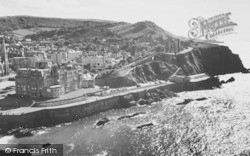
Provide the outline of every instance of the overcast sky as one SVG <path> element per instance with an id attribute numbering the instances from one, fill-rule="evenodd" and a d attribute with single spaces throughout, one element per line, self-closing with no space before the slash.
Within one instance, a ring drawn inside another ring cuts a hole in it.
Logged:
<path id="1" fill-rule="evenodd" d="M 191 18 L 198 17 L 208 18 L 222 13 L 231 12 L 231 19 L 238 24 L 238 32 L 242 40 L 248 40 L 250 35 L 250 31 L 248 30 L 250 27 L 249 17 L 250 13 L 250 0 L 0 0 L 0 16 L 21 15 L 27 15 L 49 17 L 75 18 L 92 19 L 100 19 L 129 22 L 134 23 L 140 21 L 149 20 L 154 22 L 163 28 L 177 35 L 187 36 L 187 33 L 190 28 L 188 26 L 188 22 Z M 236 37 L 231 37 L 232 39 Z"/>

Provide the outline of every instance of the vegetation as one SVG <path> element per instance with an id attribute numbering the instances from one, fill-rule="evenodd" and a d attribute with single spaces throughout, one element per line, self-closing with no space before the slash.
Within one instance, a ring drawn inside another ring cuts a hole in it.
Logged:
<path id="1" fill-rule="evenodd" d="M 96 26 L 105 24 L 109 23 L 113 23 L 109 21 L 93 20 L 83 20 L 71 19 L 51 18 L 38 17 L 26 16 L 7 16 L 9 17 L 4 17 L 0 18 L 0 32 L 7 31 L 15 30 L 20 29 L 28 29 L 36 27 L 40 27 L 57 28 L 72 28 L 81 27 Z"/>

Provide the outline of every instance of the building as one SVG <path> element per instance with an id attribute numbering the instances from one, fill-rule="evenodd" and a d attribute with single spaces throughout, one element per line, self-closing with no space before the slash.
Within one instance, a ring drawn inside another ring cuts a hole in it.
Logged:
<path id="1" fill-rule="evenodd" d="M 43 60 L 47 60 L 47 54 L 43 51 L 30 51 L 26 53 L 25 56 L 28 57 L 37 57 L 37 59 L 42 61 Z"/>
<path id="2" fill-rule="evenodd" d="M 16 95 L 24 95 L 33 97 L 38 98 L 55 98 L 60 96 L 65 93 L 70 92 L 82 88 L 89 88 L 95 86 L 95 78 L 90 74 L 83 74 L 83 70 L 75 68 L 69 65 L 64 68 L 58 69 L 58 66 L 54 66 L 50 67 L 46 62 L 37 62 L 36 65 L 37 69 L 23 68 L 18 69 L 16 77 Z"/>
<path id="3" fill-rule="evenodd" d="M 82 51 L 77 51 L 70 49 L 72 50 L 68 50 L 67 55 L 67 59 L 71 61 L 76 59 L 82 56 Z"/>
<path id="4" fill-rule="evenodd" d="M 86 54 L 82 55 L 82 65 L 85 65 L 90 64 L 90 66 L 101 67 L 106 67 L 112 64 L 111 61 L 111 53 L 104 53 L 103 55 L 99 55 L 95 52 L 90 52 L 88 53 L 84 53 Z"/>
<path id="5" fill-rule="evenodd" d="M 64 91 L 61 85 L 55 85 L 48 87 L 44 93 L 47 95 L 44 95 L 48 98 L 57 98 L 61 96 L 63 93 L 64 95 Z"/>
<path id="6" fill-rule="evenodd" d="M 53 85 L 53 80 L 50 69 L 33 69 L 25 68 L 21 68 L 19 69 L 18 69 L 16 77 L 16 94 L 19 95 L 27 95 L 33 97 L 47 97 L 46 90 L 49 87 Z"/>
<path id="7" fill-rule="evenodd" d="M 53 64 L 58 64 L 59 65 L 63 63 L 64 62 L 65 62 L 63 54 L 60 52 L 56 52 L 51 55 L 51 60 Z"/>
<path id="8" fill-rule="evenodd" d="M 10 58 L 10 62 L 12 65 L 14 70 L 17 70 L 19 68 L 35 68 L 35 63 L 39 61 L 40 60 L 36 57 L 15 57 L 11 59 Z"/>
<path id="9" fill-rule="evenodd" d="M 95 85 L 95 76 L 94 78 L 91 74 L 87 73 L 88 74 L 83 74 L 82 77 L 83 77 L 82 81 L 83 79 L 82 83 L 82 87 L 87 88 L 93 88 Z"/>
<path id="10" fill-rule="evenodd" d="M 1 62 L 3 62 L 4 70 L 4 74 L 2 75 L 9 75 L 10 71 L 9 65 L 8 54 L 5 47 L 5 36 L 3 36 L 3 40 L 2 44 L 1 48 L 2 46 L 1 55 Z"/>
<path id="11" fill-rule="evenodd" d="M 4 65 L 3 62 L 2 64 L 0 60 L 0 76 L 4 76 Z M 1 56 L 0 59 L 1 61 Z"/>

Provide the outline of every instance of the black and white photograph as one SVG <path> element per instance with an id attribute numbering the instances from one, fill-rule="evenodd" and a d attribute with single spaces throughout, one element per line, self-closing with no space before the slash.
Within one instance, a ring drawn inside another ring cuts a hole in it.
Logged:
<path id="1" fill-rule="evenodd" d="M 250 156 L 250 22 L 248 17 L 250 13 L 250 1 L 245 0 L 66 0 L 0 0 L 0 156 Z"/>

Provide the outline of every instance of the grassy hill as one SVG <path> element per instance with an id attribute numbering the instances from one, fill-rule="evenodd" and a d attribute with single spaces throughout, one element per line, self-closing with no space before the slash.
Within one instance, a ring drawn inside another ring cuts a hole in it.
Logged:
<path id="1" fill-rule="evenodd" d="M 72 19 L 52 18 L 39 17 L 25 16 L 8 16 L 6 17 L 0 17 L 0 32 L 7 31 L 9 31 L 21 29 L 28 29 L 37 27 L 48 28 L 61 28 L 78 27 L 82 27 L 100 25 L 110 23 L 115 23 L 111 21 L 100 20 L 96 20 L 88 19 L 90 20 Z"/>
<path id="2" fill-rule="evenodd" d="M 161 36 L 165 38 L 169 38 L 171 35 L 171 34 L 161 28 L 154 23 L 150 21 L 141 21 L 143 22 L 139 22 L 134 24 L 123 23 L 125 24 L 114 27 L 110 28 L 110 30 L 126 38 L 135 38 L 142 37 L 146 35 L 153 35 L 159 37 Z"/>

